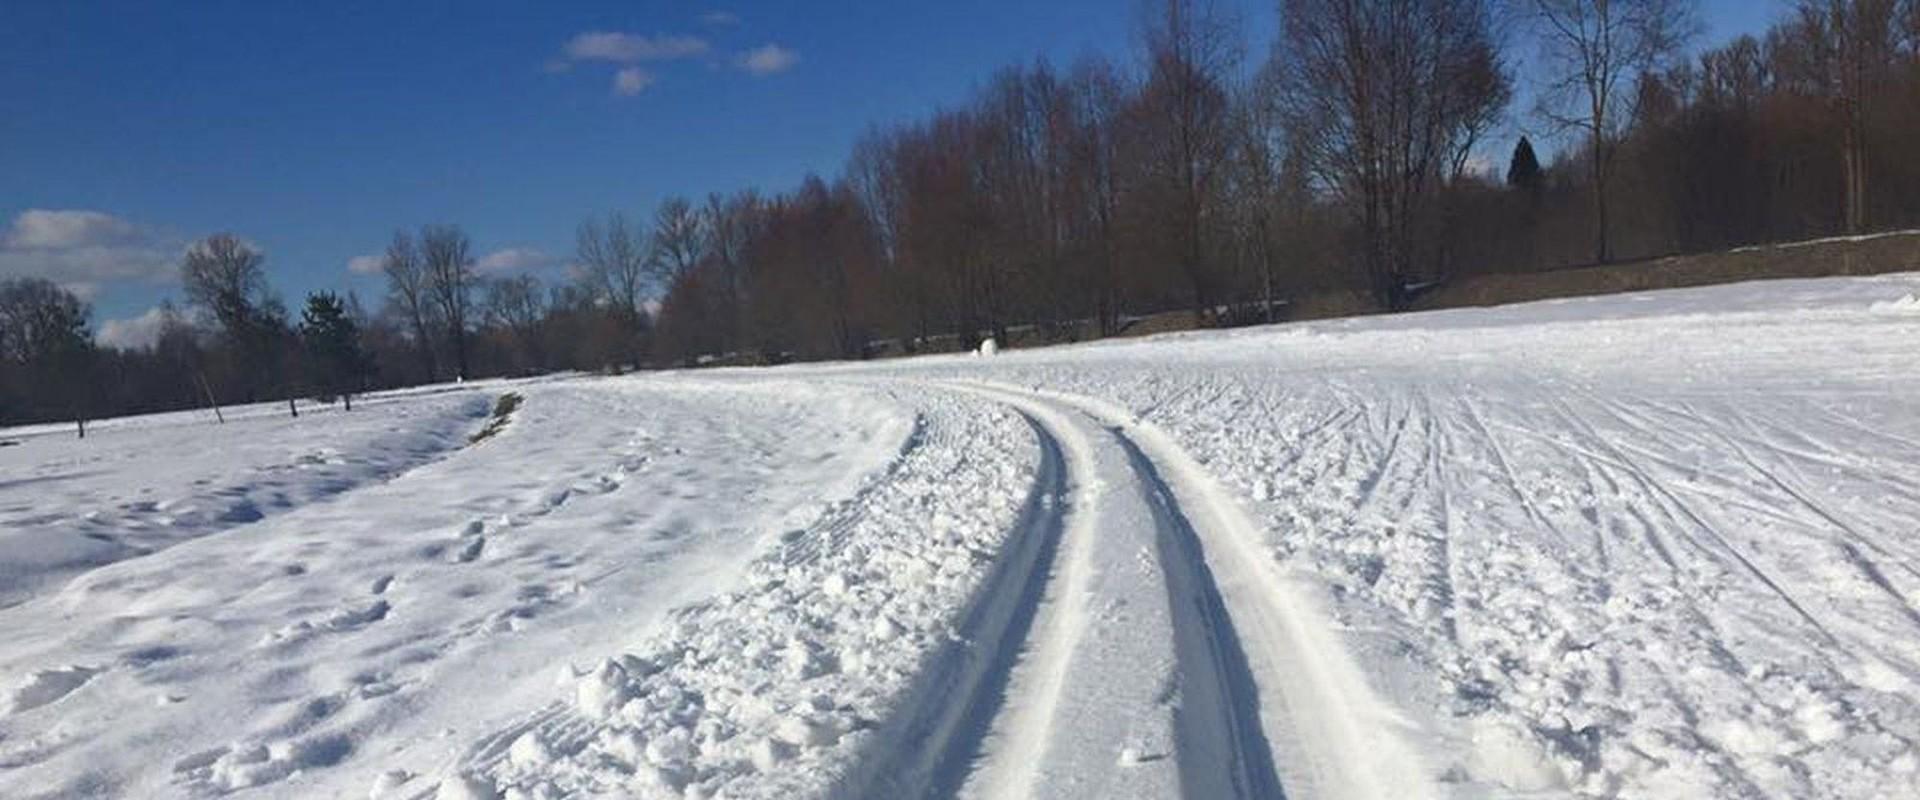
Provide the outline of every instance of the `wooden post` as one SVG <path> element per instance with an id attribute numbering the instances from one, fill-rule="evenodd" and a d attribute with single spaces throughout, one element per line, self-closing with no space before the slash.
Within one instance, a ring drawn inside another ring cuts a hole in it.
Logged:
<path id="1" fill-rule="evenodd" d="M 197 372 L 196 376 L 210 407 L 213 411 L 219 424 L 224 424 L 224 417 L 220 407 L 203 372 Z"/>

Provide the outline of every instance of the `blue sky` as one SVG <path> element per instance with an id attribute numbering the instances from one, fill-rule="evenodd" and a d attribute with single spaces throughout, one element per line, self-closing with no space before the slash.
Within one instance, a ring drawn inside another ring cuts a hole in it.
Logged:
<path id="1" fill-rule="evenodd" d="M 977 2 L 690 3 L 380 2 L 107 2 L 16 0 L 0 6 L 0 277 L 39 273 L 90 293 L 101 329 L 126 337 L 139 327 L 124 324 L 172 293 L 178 249 L 189 239 L 224 229 L 238 233 L 265 249 L 274 285 L 292 302 L 311 289 L 355 290 L 372 303 L 383 295 L 379 279 L 349 270 L 353 258 L 378 252 L 395 228 L 447 221 L 465 226 L 489 269 L 558 272 L 582 217 L 615 209 L 643 215 L 663 196 L 742 188 L 787 189 L 808 172 L 837 173 L 854 139 L 871 125 L 911 119 L 962 100 L 998 67 L 1043 56 L 1061 64 L 1087 52 L 1127 59 L 1133 53 L 1136 0 L 981 0 Z M 1710 0 L 1703 7 L 1707 43 L 1763 28 L 1780 10 L 1775 1 Z M 1241 1 L 1252 57 L 1262 57 L 1275 27 L 1274 3 Z"/>

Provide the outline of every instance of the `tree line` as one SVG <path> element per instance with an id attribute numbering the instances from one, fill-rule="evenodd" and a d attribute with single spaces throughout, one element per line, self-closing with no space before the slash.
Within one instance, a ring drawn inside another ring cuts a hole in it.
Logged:
<path id="1" fill-rule="evenodd" d="M 1385 311 L 1406 307 L 1421 291 L 1462 275 L 1543 270 L 1920 224 L 1920 160 L 1908 131 L 1920 129 L 1920 4 L 1910 0 L 1801 0 L 1766 32 L 1691 53 L 1699 18 L 1689 0 L 1283 0 L 1272 52 L 1249 56 L 1243 22 L 1209 0 L 1155 0 L 1142 7 L 1134 56 L 1124 64 L 1090 56 L 1061 69 L 1043 61 L 1002 69 L 962 103 L 906 124 L 870 129 L 835 177 L 809 176 L 791 190 L 669 198 L 644 220 L 611 213 L 578 226 L 572 274 L 561 280 L 476 277 L 467 234 L 450 225 L 396 233 L 381 260 L 388 294 L 373 313 L 354 297 L 310 296 L 297 323 L 266 284 L 260 252 L 231 234 L 197 242 L 181 264 L 186 307 L 169 310 L 157 344 L 135 352 L 93 346 L 84 303 L 50 283 L 26 279 L 0 285 L 0 420 L 72 418 L 310 395 L 349 398 L 354 391 L 456 378 L 650 366 L 846 358 L 971 347 L 983 337 L 1065 341 L 1115 334 L 1134 316 L 1178 310 L 1209 326 L 1278 320 L 1300 298 L 1345 294 Z M 1530 139 L 1493 141 L 1516 126 L 1560 145 L 1545 164 Z M 1532 87 L 1532 107 L 1515 107 L 1519 86 Z"/>

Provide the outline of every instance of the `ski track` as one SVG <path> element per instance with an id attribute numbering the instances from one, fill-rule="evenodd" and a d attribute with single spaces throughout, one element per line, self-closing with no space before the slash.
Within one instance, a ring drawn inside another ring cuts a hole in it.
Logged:
<path id="1" fill-rule="evenodd" d="M 1166 610 L 1161 627 L 1128 622 L 1130 645 L 1158 648 L 1160 658 L 1129 654 L 1133 660 L 1170 664 L 1167 688 L 1145 692 L 1147 709 L 1132 722 L 1071 718 L 1070 729 L 1092 721 L 1110 737 L 1065 736 L 1047 711 L 1074 704 L 1075 697 L 1106 696 L 1108 716 L 1128 713 L 1127 702 L 1154 671 L 1138 671 L 1117 685 L 1100 667 L 1103 649 L 1074 647 L 1096 633 L 1074 629 L 1087 616 L 1074 606 L 1100 607 L 1113 601 L 1071 569 L 1054 579 L 1063 585 L 1046 593 L 1057 623 L 1042 639 L 1027 643 L 1011 697 L 970 699 L 969 704 L 999 700 L 1001 719 L 969 787 L 976 796 L 1159 796 L 1273 798 L 1292 790 L 1311 797 L 1433 796 L 1417 760 L 1398 739 L 1411 726 L 1372 694 L 1310 602 L 1294 593 L 1262 550 L 1258 532 L 1192 461 L 1159 433 L 1096 401 L 983 382 L 957 385 L 1005 401 L 1041 422 L 1073 453 L 1068 481 L 1077 487 L 1066 529 L 1101 538 L 1100 548 L 1121 551 L 1144 544 Z M 1098 764 L 1117 764 L 1116 774 L 1151 768 L 1168 759 L 1176 775 L 1159 783 L 1100 775 Z M 1142 745 L 1140 720 L 1158 712 L 1164 753 Z M 1128 538 L 1125 519 L 1148 529 Z M 1397 764 L 1392 774 L 1372 769 L 1388 761 Z M 1107 562 L 1094 571 L 1115 573 L 1123 568 Z"/>

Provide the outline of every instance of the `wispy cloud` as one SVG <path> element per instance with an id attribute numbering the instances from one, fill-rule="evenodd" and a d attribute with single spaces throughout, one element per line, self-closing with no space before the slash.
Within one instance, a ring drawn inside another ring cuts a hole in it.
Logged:
<path id="1" fill-rule="evenodd" d="M 156 344 L 166 321 L 163 309 L 154 307 L 142 314 L 131 318 L 105 320 L 95 334 L 95 339 L 100 345 L 119 349 L 142 349 L 149 348 Z"/>
<path id="2" fill-rule="evenodd" d="M 613 92 L 620 96 L 633 96 L 639 94 L 654 83 L 656 79 L 652 74 L 638 67 L 625 67 L 616 72 L 613 83 Z"/>
<path id="3" fill-rule="evenodd" d="M 699 18 L 702 24 L 712 27 L 732 27 L 740 24 L 741 18 L 735 13 L 722 10 L 713 10 L 703 13 Z"/>
<path id="4" fill-rule="evenodd" d="M 182 244 L 177 239 L 153 228 L 100 211 L 31 209 L 19 213 L 0 236 L 0 278 L 29 276 L 49 279 L 87 297 L 97 292 L 104 284 L 119 282 L 165 283 L 176 279 Z"/>
<path id="5" fill-rule="evenodd" d="M 485 255 L 475 262 L 475 271 L 484 275 L 492 275 L 522 272 L 542 269 L 558 265 L 559 259 L 540 250 L 529 248 L 505 248 Z"/>
<path id="6" fill-rule="evenodd" d="M 739 67 L 756 76 L 766 76 L 786 71 L 798 64 L 800 57 L 797 51 L 771 43 L 742 54 L 737 61 Z"/>
<path id="7" fill-rule="evenodd" d="M 661 61 L 691 58 L 706 54 L 710 49 L 709 43 L 700 37 L 687 35 L 667 35 L 649 36 L 629 33 L 593 31 L 577 34 L 563 46 L 563 58 L 569 62 L 601 61 L 622 64 L 632 64 L 647 61 Z"/>
<path id="8" fill-rule="evenodd" d="M 384 258 L 380 255 L 361 255 L 350 258 L 347 263 L 347 268 L 350 273 L 362 275 L 369 275 L 380 274 L 383 270 Z"/>

